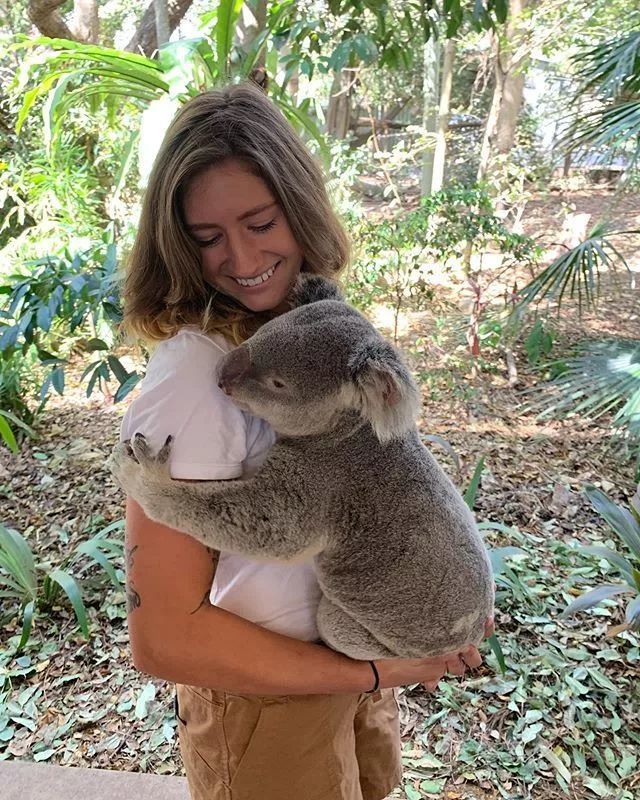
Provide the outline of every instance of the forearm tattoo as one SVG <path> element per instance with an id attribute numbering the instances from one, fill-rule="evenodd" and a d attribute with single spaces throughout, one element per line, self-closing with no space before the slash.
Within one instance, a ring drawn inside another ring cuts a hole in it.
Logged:
<path id="1" fill-rule="evenodd" d="M 205 605 L 209 603 L 209 599 L 210 591 L 211 590 L 207 589 L 199 605 L 189 614 L 193 615 L 194 614 L 201 608 Z"/>
<path id="2" fill-rule="evenodd" d="M 216 571 L 219 559 L 220 553 L 219 551 L 212 548 L 207 548 L 208 551 L 212 559 L 213 572 L 212 577 L 212 582 Z M 198 607 L 193 610 L 190 614 L 195 614 L 204 605 L 209 604 L 210 589 L 208 588 L 205 593 Z"/>
<path id="3" fill-rule="evenodd" d="M 134 587 L 130 577 L 133 565 L 133 555 L 138 548 L 138 544 L 130 548 L 126 548 L 126 601 L 127 613 L 131 613 L 135 609 L 140 607 L 141 603 L 141 599 L 139 594 Z"/>

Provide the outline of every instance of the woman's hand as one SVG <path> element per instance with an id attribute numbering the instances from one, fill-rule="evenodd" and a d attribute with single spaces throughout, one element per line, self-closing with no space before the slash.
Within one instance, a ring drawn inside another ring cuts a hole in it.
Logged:
<path id="1" fill-rule="evenodd" d="M 375 662 L 380 676 L 380 684 L 381 688 L 417 683 L 421 683 L 429 691 L 434 691 L 441 679 L 447 674 L 463 676 L 467 668 L 474 669 L 482 665 L 482 658 L 477 648 L 473 644 L 461 649 L 461 650 L 434 657 L 422 659 L 398 659 L 380 660 Z M 495 632 L 494 617 L 489 617 L 486 622 L 484 631 L 486 639 Z"/>
<path id="2" fill-rule="evenodd" d="M 455 675 L 460 677 L 464 676 L 467 667 L 472 669 L 479 667 L 482 663 L 482 658 L 479 652 L 475 646 L 470 645 L 462 650 L 429 659 L 432 663 L 433 676 L 422 682 L 423 687 L 429 691 L 434 691 L 441 679 L 447 674 Z"/>
<path id="3" fill-rule="evenodd" d="M 485 638 L 491 637 L 495 632 L 495 627 L 494 616 L 490 616 L 485 623 L 485 628 L 484 630 Z"/>
<path id="4" fill-rule="evenodd" d="M 431 680 L 423 682 L 423 686 L 429 691 L 434 691 L 440 679 L 447 673 L 455 675 L 463 676 L 465 672 L 465 667 L 476 668 L 482 664 L 482 657 L 475 646 L 469 646 L 463 650 L 455 653 L 448 654 L 433 660 L 440 663 L 434 664 L 434 668 L 443 670 L 436 680 Z M 494 617 L 492 616 L 486 619 L 484 630 L 485 639 L 491 637 L 495 631 Z"/>

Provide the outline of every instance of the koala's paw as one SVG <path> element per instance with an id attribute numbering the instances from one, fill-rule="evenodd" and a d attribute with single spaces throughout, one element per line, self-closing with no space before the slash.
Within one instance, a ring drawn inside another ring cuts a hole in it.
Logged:
<path id="1" fill-rule="evenodd" d="M 169 459 L 172 437 L 169 437 L 157 454 L 153 455 L 145 438 L 142 434 L 136 434 L 133 440 L 129 440 L 115 446 L 108 463 L 110 469 L 115 478 L 124 491 L 137 499 L 145 488 L 149 488 L 171 481 L 169 469 Z"/>

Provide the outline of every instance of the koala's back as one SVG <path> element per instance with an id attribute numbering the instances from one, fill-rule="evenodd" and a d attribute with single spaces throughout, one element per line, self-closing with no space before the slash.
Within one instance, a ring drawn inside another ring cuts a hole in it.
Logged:
<path id="1" fill-rule="evenodd" d="M 331 532 L 329 546 L 315 558 L 320 586 L 329 600 L 349 613 L 392 653 L 410 658 L 437 654 L 483 640 L 485 619 L 492 613 L 494 595 L 492 570 L 486 550 L 473 518 L 459 492 L 421 442 L 416 431 L 383 446 L 366 426 L 338 450 L 315 456 L 314 468 L 331 477 L 330 503 L 325 505 L 329 519 L 325 521 Z"/>

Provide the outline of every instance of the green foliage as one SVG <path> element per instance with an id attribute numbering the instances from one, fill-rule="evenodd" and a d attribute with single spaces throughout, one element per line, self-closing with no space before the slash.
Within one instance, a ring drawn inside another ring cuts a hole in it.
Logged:
<path id="1" fill-rule="evenodd" d="M 638 234 L 637 230 L 618 231 L 608 230 L 603 223 L 599 223 L 588 233 L 588 238 L 556 259 L 520 291 L 519 305 L 525 307 L 533 303 L 538 303 L 545 299 L 557 301 L 559 311 L 562 303 L 568 294 L 571 299 L 577 296 L 579 313 L 586 307 L 594 306 L 600 290 L 600 276 L 602 271 L 616 271 L 619 261 L 628 271 L 628 265 L 611 240 L 611 236 Z"/>
<path id="2" fill-rule="evenodd" d="M 537 318 L 532 329 L 524 340 L 524 347 L 530 364 L 536 364 L 544 357 L 549 356 L 553 343 L 553 334 L 545 325 L 541 318 Z"/>
<path id="3" fill-rule="evenodd" d="M 31 436 L 35 435 L 32 429 L 20 419 L 10 412 L 0 409 L 0 438 L 12 452 L 18 453 L 18 446 L 12 426 L 17 428 Z"/>
<path id="4" fill-rule="evenodd" d="M 181 102 L 209 88 L 247 77 L 255 65 L 260 47 L 245 54 L 232 49 L 233 34 L 242 2 L 224 1 L 215 12 L 214 42 L 206 37 L 179 40 L 162 46 L 156 59 L 93 45 L 86 45 L 68 40 L 43 37 L 22 42 L 16 47 L 36 50 L 26 62 L 14 89 L 19 92 L 28 87 L 17 120 L 18 132 L 37 100 L 44 99 L 45 130 L 49 141 L 57 142 L 61 136 L 62 126 L 69 113 L 80 106 L 94 107 L 97 102 L 105 104 L 114 120 L 128 107 L 142 111 L 155 100 L 167 95 Z M 273 99 L 294 126 L 303 130 L 324 148 L 323 137 L 309 113 L 309 100 L 295 107 L 275 81 L 270 89 Z"/>
<path id="5" fill-rule="evenodd" d="M 463 496 L 468 508 L 473 511 L 475 504 L 476 497 L 485 463 L 485 456 L 481 457 L 476 466 L 469 484 Z"/>
<path id="6" fill-rule="evenodd" d="M 408 70 L 421 63 L 423 44 L 432 37 L 439 35 L 445 27 L 447 37 L 454 37 L 465 24 L 479 31 L 493 27 L 496 21 L 505 22 L 507 10 L 506 0 L 476 0 L 471 10 L 464 0 L 448 0 L 441 6 L 430 0 L 426 3 L 417 1 L 388 3 L 375 0 L 368 2 L 337 0 L 328 4 L 328 14 L 323 14 L 318 18 L 310 18 L 307 7 L 300 7 L 292 0 L 274 4 L 277 11 L 285 10 L 274 25 L 273 12 L 268 16 L 267 23 L 279 41 L 280 48 L 286 43 L 292 52 L 280 62 L 286 66 L 287 79 L 296 64 L 302 73 L 311 79 L 316 71 L 325 74 L 347 68 L 363 69 L 368 66 L 391 71 Z"/>
<path id="7" fill-rule="evenodd" d="M 0 229 L 3 233 L 14 221 L 18 226 L 29 220 L 37 220 L 39 224 L 51 222 L 58 226 L 71 227 L 79 233 L 84 233 L 91 229 L 98 221 L 103 199 L 104 190 L 98 185 L 96 177 L 88 160 L 87 143 L 80 143 L 66 131 L 62 131 L 59 138 L 59 146 L 55 151 L 47 153 L 42 148 L 26 153 L 19 151 L 0 173 L 0 201 L 4 201 L 6 212 Z"/>
<path id="8" fill-rule="evenodd" d="M 630 557 L 626 558 L 616 551 L 603 546 L 580 547 L 581 552 L 606 560 L 618 571 L 625 582 L 621 584 L 603 584 L 583 594 L 566 608 L 561 616 L 566 618 L 579 612 L 596 606 L 606 600 L 621 594 L 633 594 L 634 598 L 627 605 L 624 625 L 615 628 L 615 633 L 623 630 L 640 631 L 640 486 L 628 509 L 620 506 L 612 502 L 604 492 L 591 485 L 585 488 L 585 493 L 596 511 L 601 516 L 630 552 Z"/>
<path id="9" fill-rule="evenodd" d="M 502 270 L 536 260 L 539 251 L 531 238 L 510 231 L 495 212 L 491 197 L 480 188 L 465 188 L 456 186 L 425 197 L 417 209 L 387 219 L 362 221 L 351 231 L 357 246 L 357 256 L 347 289 L 350 299 L 362 307 L 370 305 L 374 300 L 392 302 L 395 309 L 396 331 L 399 313 L 404 302 L 409 299 L 418 308 L 434 298 L 434 286 L 439 272 L 450 268 L 453 261 L 461 264 L 466 278 L 474 293 L 474 303 L 470 318 L 468 338 L 473 355 L 478 355 L 480 342 L 480 317 L 483 306 L 482 267 L 482 254 L 488 251 L 497 252 L 503 256 Z M 480 266 L 472 267 L 473 253 L 480 253 Z M 493 330 L 481 332 L 495 336 L 499 333 L 493 325 Z"/>
<path id="10" fill-rule="evenodd" d="M 42 401 L 52 386 L 61 395 L 64 389 L 64 370 L 66 359 L 59 346 L 88 329 L 92 335 L 84 345 L 86 352 L 108 351 L 111 345 L 95 334 L 102 329 L 113 339 L 112 326 L 121 320 L 120 304 L 116 282 L 116 246 L 107 240 L 75 255 L 67 251 L 63 256 L 38 259 L 27 264 L 26 274 L 9 275 L 0 286 L 0 355 L 10 357 L 17 353 L 35 353 L 41 365 L 50 369 L 39 392 Z M 119 384 L 117 399 L 122 399 L 138 380 L 136 373 L 129 373 L 115 356 L 107 354 L 89 365 L 82 378 L 89 376 L 87 394 L 91 393 L 96 383 L 100 386 L 113 375 Z"/>
<path id="11" fill-rule="evenodd" d="M 140 108 L 169 91 L 170 86 L 163 76 L 164 69 L 160 63 L 139 55 L 93 45 L 87 45 L 69 40 L 39 37 L 31 40 L 25 39 L 14 47 L 28 51 L 15 89 L 20 93 L 30 84 L 36 84 L 25 92 L 16 127 L 18 134 L 35 101 L 41 98 L 49 97 L 45 112 L 45 125 L 50 138 L 56 138 L 66 114 L 78 105 L 99 97 L 110 102 L 115 98 Z"/>
<path id="12" fill-rule="evenodd" d="M 640 144 L 640 34 L 637 29 L 613 38 L 598 45 L 582 49 L 574 58 L 574 65 L 582 79 L 577 96 L 595 94 L 599 102 L 590 104 L 590 108 L 579 116 L 567 135 L 572 147 L 623 148 L 630 150 L 634 158 L 638 156 Z"/>
<path id="13" fill-rule="evenodd" d="M 17 612 L 22 622 L 22 632 L 16 648 L 17 653 L 27 645 L 32 632 L 33 622 L 36 616 L 49 614 L 64 593 L 72 606 L 79 626 L 85 638 L 89 638 L 89 627 L 82 589 L 82 578 L 92 565 L 98 565 L 111 583 L 118 589 L 122 588 L 122 571 L 113 565 L 122 560 L 123 542 L 107 537 L 110 532 L 123 528 L 124 523 L 120 521 L 103 529 L 88 540 L 81 543 L 57 565 L 37 561 L 27 540 L 18 532 L 0 525 L 0 588 L 0 593 L 5 611 L 0 623 L 6 625 Z"/>
<path id="14" fill-rule="evenodd" d="M 421 208 L 431 221 L 429 229 L 431 249 L 435 258 L 444 261 L 453 258 L 462 258 L 469 255 L 464 250 L 469 245 L 472 252 L 482 252 L 491 249 L 508 256 L 511 263 L 530 263 L 535 260 L 537 253 L 533 240 L 526 236 L 510 231 L 495 211 L 494 203 L 490 195 L 480 187 L 468 187 L 455 186 L 424 197 L 421 202 Z"/>
<path id="15" fill-rule="evenodd" d="M 604 342 L 589 342 L 581 346 L 581 351 L 576 357 L 563 360 L 563 370 L 553 383 L 544 385 L 532 407 L 541 412 L 541 417 L 558 416 L 574 413 L 593 419 L 613 413 L 613 425 L 628 431 L 635 440 L 640 436 L 640 347 L 636 341 L 615 340 Z"/>
<path id="16" fill-rule="evenodd" d="M 24 399 L 36 388 L 33 371 L 37 359 L 30 353 L 25 357 L 21 352 L 0 352 L 0 408 L 8 417 L 29 427 L 34 421 L 34 414 Z M 2 314 L 0 310 L 0 326 L 2 323 Z"/>
<path id="17" fill-rule="evenodd" d="M 358 253 L 347 288 L 350 298 L 361 307 L 367 307 L 375 300 L 392 301 L 396 310 L 396 321 L 405 296 L 410 297 L 419 307 L 433 296 L 424 272 L 425 261 L 428 257 L 429 243 L 425 236 L 426 215 L 420 210 L 401 214 L 389 219 L 374 220 L 366 219 L 359 220 L 359 226 L 350 228 Z"/>

